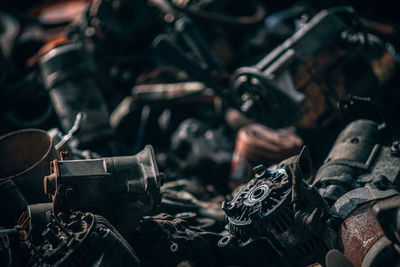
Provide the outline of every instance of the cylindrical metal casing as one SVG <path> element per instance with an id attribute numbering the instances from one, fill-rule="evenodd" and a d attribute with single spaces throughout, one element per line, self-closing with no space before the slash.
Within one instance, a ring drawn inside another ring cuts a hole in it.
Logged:
<path id="1" fill-rule="evenodd" d="M 86 144 L 109 138 L 113 134 L 109 122 L 109 114 L 104 100 L 99 89 L 96 77 L 96 69 L 88 51 L 78 44 L 66 44 L 50 51 L 42 57 L 39 63 L 41 72 L 45 85 L 49 92 L 54 107 L 63 129 L 66 132 L 73 126 L 76 116 L 80 112 L 85 112 L 87 116 L 86 122 L 82 127 L 79 139 L 82 144 Z"/>
<path id="2" fill-rule="evenodd" d="M 268 165 L 280 162 L 285 159 L 298 154 L 300 152 L 303 142 L 296 134 L 285 129 L 274 130 L 259 124 L 251 124 L 242 128 L 241 128 L 237 136 L 234 154 L 231 165 L 231 175 L 230 180 L 232 189 L 240 183 L 247 182 L 252 170 L 255 166 L 261 164 Z"/>
<path id="3" fill-rule="evenodd" d="M 43 177 L 49 173 L 49 165 L 51 161 L 56 159 L 57 157 L 53 142 L 47 132 L 37 129 L 26 129 L 6 134 L 0 138 L 0 181 L 9 179 L 13 181 L 22 194 L 30 204 L 44 202 L 48 202 L 49 200 L 44 193 L 43 186 Z"/>

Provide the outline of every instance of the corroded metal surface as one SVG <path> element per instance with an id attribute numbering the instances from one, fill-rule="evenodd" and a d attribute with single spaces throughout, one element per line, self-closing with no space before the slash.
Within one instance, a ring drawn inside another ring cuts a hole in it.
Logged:
<path id="1" fill-rule="evenodd" d="M 374 202 L 370 202 L 361 206 L 352 212 L 344 221 L 341 227 L 339 243 L 343 250 L 345 256 L 352 262 L 355 267 L 360 267 L 367 252 L 380 238 L 384 236 L 383 231 L 375 217 L 372 208 Z"/>

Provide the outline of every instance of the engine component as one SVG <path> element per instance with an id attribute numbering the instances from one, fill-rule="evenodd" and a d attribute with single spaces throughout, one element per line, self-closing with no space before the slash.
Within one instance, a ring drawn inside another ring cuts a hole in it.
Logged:
<path id="1" fill-rule="evenodd" d="M 152 146 L 146 146 L 142 151 L 134 156 L 104 158 L 89 160 L 70 160 L 53 161 L 51 165 L 51 175 L 44 177 L 44 188 L 46 194 L 53 196 L 54 204 L 53 208 L 56 213 L 60 211 L 67 211 L 71 209 L 85 211 L 93 211 L 105 216 L 118 228 L 123 235 L 129 233 L 139 221 L 142 216 L 151 213 L 152 209 L 160 203 L 160 197 L 159 190 L 162 183 L 162 176 L 159 172 L 154 156 L 154 152 Z"/>
<path id="2" fill-rule="evenodd" d="M 41 58 L 39 63 L 41 72 L 45 85 L 48 90 L 56 112 L 65 133 L 72 128 L 76 117 L 79 112 L 85 112 L 87 116 L 87 123 L 84 124 L 80 133 L 79 140 L 83 146 L 109 139 L 112 135 L 112 131 L 108 122 L 109 114 L 104 100 L 100 92 L 96 79 L 96 69 L 89 54 L 81 45 L 75 44 L 65 44 L 51 50 Z"/>
<path id="3" fill-rule="evenodd" d="M 227 215 L 227 228 L 230 234 L 219 241 L 219 246 L 223 247 L 235 244 L 240 247 L 244 247 L 252 243 L 257 243 L 259 248 L 265 256 L 271 259 L 269 263 L 273 266 L 289 266 L 298 265 L 302 266 L 316 262 L 321 262 L 327 250 L 333 246 L 335 238 L 330 227 L 328 206 L 315 189 L 301 180 L 311 175 L 312 171 L 309 155 L 304 148 L 301 154 L 281 163 L 277 169 L 267 170 L 262 164 L 253 169 L 253 178 L 237 192 L 231 201 L 223 203 L 223 209 Z"/>
<path id="4" fill-rule="evenodd" d="M 274 128 L 282 127 L 293 124 L 299 127 L 310 128 L 325 126 L 330 123 L 337 112 L 336 102 L 348 95 L 369 96 L 379 100 L 386 90 L 374 90 L 389 80 L 394 71 L 395 63 L 394 54 L 374 35 L 358 33 L 354 25 L 354 11 L 350 8 L 333 8 L 320 12 L 281 45 L 277 47 L 252 67 L 241 67 L 232 75 L 232 87 L 236 105 L 249 117 Z"/>
<path id="5" fill-rule="evenodd" d="M 208 235 L 217 235 L 202 230 L 198 228 L 190 227 L 187 222 L 183 220 L 164 213 L 151 217 L 144 217 L 134 235 L 135 244 L 133 246 L 141 258 L 145 259 L 148 265 L 173 266 L 179 266 L 183 264 L 190 266 L 212 266 L 215 262 L 215 252 L 207 241 L 203 236 Z M 154 253 L 157 253 L 158 257 L 154 257 Z"/>
<path id="6" fill-rule="evenodd" d="M 399 192 L 392 189 L 384 190 L 380 190 L 370 184 L 369 185 L 355 189 L 345 194 L 335 202 L 333 209 L 343 220 L 339 230 L 338 247 L 342 250 L 344 255 L 350 260 L 355 267 L 364 266 L 382 266 L 382 264 L 392 264 L 400 259 L 397 252 L 394 248 L 392 243 L 385 237 L 382 229 L 374 215 L 373 208 L 373 204 L 380 205 L 383 203 L 393 203 L 399 200 Z"/>
<path id="7" fill-rule="evenodd" d="M 20 192 L 12 180 L 6 180 L 1 182 L 0 183 L 0 227 L 5 227 L 10 228 L 15 226 L 19 217 L 26 208 L 28 204 L 27 203 L 24 197 Z"/>
<path id="8" fill-rule="evenodd" d="M 183 161 L 180 166 L 184 173 L 193 174 L 198 174 L 204 179 L 206 183 L 212 184 L 217 186 L 223 190 L 227 183 L 220 177 L 227 177 L 232 156 L 233 145 L 230 139 L 226 136 L 223 128 L 211 129 L 206 123 L 193 119 L 184 120 L 171 138 L 171 144 L 170 149 L 175 155 Z"/>
<path id="9" fill-rule="evenodd" d="M 230 184 L 231 189 L 242 183 L 247 182 L 251 174 L 251 170 L 255 167 L 260 164 L 270 165 L 276 163 L 292 156 L 297 155 L 300 151 L 304 141 L 294 133 L 285 129 L 274 130 L 259 124 L 251 124 L 239 130 L 236 141 L 235 149 L 231 165 Z"/>
<path id="10" fill-rule="evenodd" d="M 192 117 L 207 120 L 210 118 L 220 117 L 221 109 L 221 98 L 217 97 L 213 91 L 202 83 L 198 82 L 181 82 L 175 83 L 174 81 L 179 80 L 179 70 L 175 69 L 165 69 L 160 69 L 143 76 L 140 81 L 145 83 L 132 88 L 132 96 L 125 97 L 112 113 L 110 119 L 110 123 L 117 137 L 120 139 L 136 142 L 131 145 L 135 147 L 134 152 L 150 139 L 154 145 L 159 145 L 164 146 L 169 144 L 171 135 L 175 132 L 178 126 L 186 119 Z"/>
<path id="11" fill-rule="evenodd" d="M 0 138 L 0 180 L 3 181 L 9 179 L 14 182 L 18 189 L 30 204 L 49 201 L 43 191 L 43 178 L 48 172 L 48 166 L 49 162 L 57 158 L 52 139 L 45 131 L 34 129 L 26 129 L 6 134 Z"/>
<path id="12" fill-rule="evenodd" d="M 341 230 L 339 242 L 343 247 L 344 254 L 356 267 L 361 266 L 364 259 L 369 250 L 376 244 L 382 242 L 380 241 L 384 236 L 383 232 L 376 219 L 372 211 L 371 203 L 361 206 L 353 211 L 344 221 L 341 227 Z"/>
<path id="13" fill-rule="evenodd" d="M 90 213 L 73 212 L 69 215 L 61 213 L 59 216 L 50 215 L 50 221 L 46 229 L 43 233 L 45 241 L 41 246 L 36 249 L 35 253 L 28 266 L 94 266 L 139 266 L 139 260 L 133 250 L 123 237 L 118 232 L 106 219 L 98 215 L 94 215 Z"/>
<path id="14" fill-rule="evenodd" d="M 391 147 L 384 144 L 382 136 L 380 132 L 378 123 L 368 120 L 356 120 L 348 125 L 340 134 L 325 161 L 316 174 L 313 184 L 327 201 L 332 204 L 345 193 L 353 189 L 361 187 L 367 184 L 374 184 L 379 188 L 383 190 L 393 187 L 397 187 L 399 183 L 400 163 L 400 158 L 391 153 Z"/>
<path id="15" fill-rule="evenodd" d="M 43 241 L 42 233 L 46 228 L 49 221 L 49 214 L 52 209 L 53 205 L 52 203 L 38 203 L 36 204 L 28 205 L 26 209 L 26 215 L 29 219 L 29 225 L 27 230 L 30 235 L 30 241 L 35 245 L 40 245 Z"/>
<path id="16" fill-rule="evenodd" d="M 15 0 L 0 2 L 0 266 L 92 266 L 233 266 L 370 267 L 400 265 L 400 93 L 399 56 L 395 49 L 400 46 L 400 9 L 385 10 L 394 0 L 350 1 L 358 10 L 345 6 L 332 7 L 332 1 L 198 0 Z M 312 160 L 307 148 L 299 149 L 305 144 L 313 149 Z M 320 168 L 316 174 L 311 163 Z M 20 129 L 26 130 L 1 136 Z"/>

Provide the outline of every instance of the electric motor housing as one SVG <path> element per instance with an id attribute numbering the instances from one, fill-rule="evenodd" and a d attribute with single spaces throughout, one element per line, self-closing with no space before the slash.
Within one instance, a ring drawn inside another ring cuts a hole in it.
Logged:
<path id="1" fill-rule="evenodd" d="M 267 169 L 262 164 L 253 169 L 253 178 L 236 193 L 232 200 L 223 202 L 223 209 L 226 213 L 228 235 L 221 239 L 219 243 L 219 247 L 233 246 L 246 247 L 254 244 L 271 258 L 271 265 L 288 266 L 299 263 L 307 265 L 322 259 L 330 245 L 326 241 L 325 237 L 329 236 L 327 228 L 322 227 L 321 232 L 311 231 L 305 228 L 296 218 L 291 199 L 292 193 L 292 177 L 285 167 L 272 170 Z M 304 211 L 310 214 L 315 208 L 319 208 L 327 212 L 327 205 L 315 189 L 303 182 L 302 184 L 303 192 L 302 206 Z"/>

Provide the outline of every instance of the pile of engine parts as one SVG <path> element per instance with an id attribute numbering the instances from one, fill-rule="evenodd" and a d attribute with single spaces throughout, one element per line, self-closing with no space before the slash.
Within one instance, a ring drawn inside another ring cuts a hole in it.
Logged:
<path id="1" fill-rule="evenodd" d="M 400 81 L 398 73 L 400 64 L 400 13 L 395 1 L 356 1 L 180 0 L 17 0 L 0 2 L 0 266 L 298 266 L 355 267 L 400 266 Z"/>

